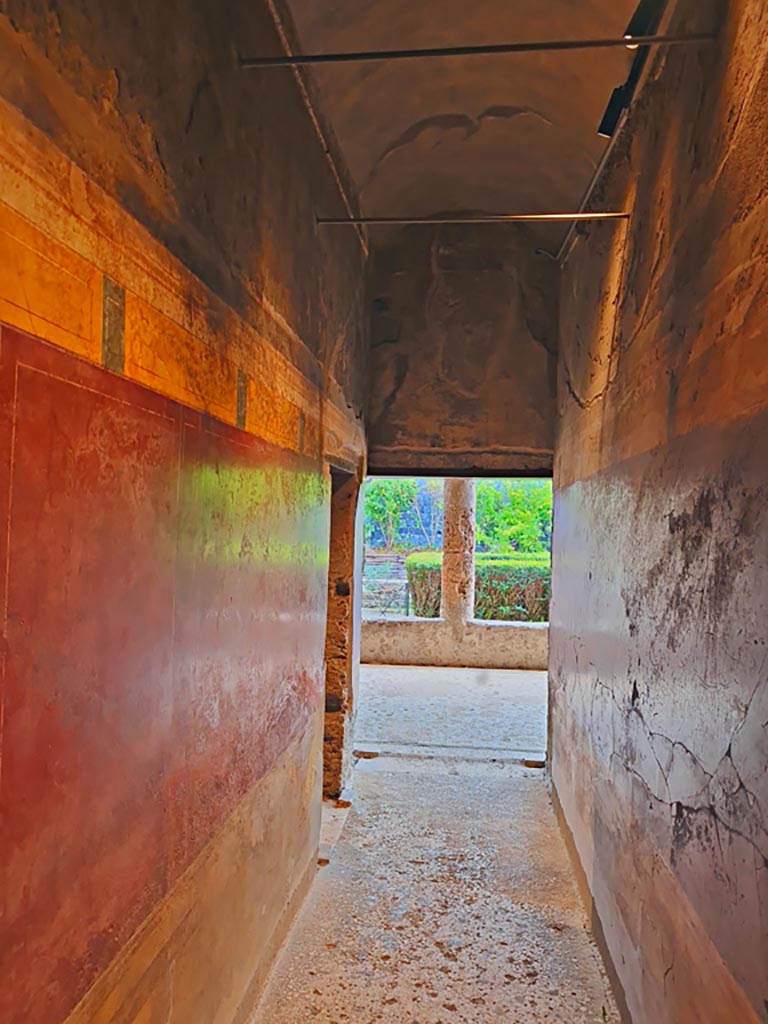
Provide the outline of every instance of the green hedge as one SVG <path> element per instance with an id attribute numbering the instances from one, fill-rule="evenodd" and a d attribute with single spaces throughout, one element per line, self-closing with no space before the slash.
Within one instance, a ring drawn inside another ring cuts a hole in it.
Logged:
<path id="1" fill-rule="evenodd" d="M 548 621 L 551 586 L 550 556 L 515 552 L 507 554 L 477 554 L 475 569 L 475 618 L 514 621 Z M 405 561 L 410 590 L 412 613 L 419 617 L 437 618 L 440 610 L 442 552 L 426 552 L 411 554 Z"/>

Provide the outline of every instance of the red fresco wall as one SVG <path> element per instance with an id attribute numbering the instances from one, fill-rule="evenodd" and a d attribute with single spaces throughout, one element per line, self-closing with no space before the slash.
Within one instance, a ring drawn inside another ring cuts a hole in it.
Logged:
<path id="1" fill-rule="evenodd" d="M 0 328 L 0 498 L 8 526 L 0 531 L 2 562 L 3 687 L 0 868 L 3 878 L 0 1019 L 7 1024 L 50 1024 L 62 1020 L 238 804 L 321 708 L 328 538 L 327 483 L 317 464 L 280 450 L 7 327 Z"/>

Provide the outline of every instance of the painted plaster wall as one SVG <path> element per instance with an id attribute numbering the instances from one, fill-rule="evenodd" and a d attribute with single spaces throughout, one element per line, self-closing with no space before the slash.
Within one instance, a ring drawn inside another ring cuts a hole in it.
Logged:
<path id="1" fill-rule="evenodd" d="M 323 693 L 328 522 L 326 478 L 313 463 L 214 421 L 6 327 L 2 332 L 2 486 L 9 527 L 4 537 L 6 658 L 3 719 L 4 912 L 2 1019 L 42 1023 L 63 1019 L 151 912 L 173 901 L 177 883 L 256 787 L 286 753 L 315 732 Z M 238 1005 L 259 962 L 243 961 L 237 943 L 252 945 L 252 936 L 206 904 L 207 894 L 199 892 L 198 925 L 217 934 L 204 971 L 213 1004 Z M 316 839 L 308 805 L 295 822 L 294 862 L 268 883 L 293 888 L 308 868 Z M 165 948 L 166 966 L 156 964 L 157 984 L 172 986 L 172 949 Z M 275 927 L 276 906 L 259 891 L 266 935 Z M 301 775 L 320 779 L 315 761 L 291 766 L 302 791 Z M 252 810 L 251 830 L 275 813 L 268 803 Z M 249 846 L 232 840 L 232 870 Z M 178 1016 L 187 997 L 179 992 L 169 1019 L 196 1019 Z M 288 807 L 301 805 L 299 794 L 286 794 Z"/>
<path id="2" fill-rule="evenodd" d="M 557 266 L 551 260 L 533 254 L 536 244 L 522 228 L 511 226 L 474 228 L 446 226 L 438 228 L 409 226 L 377 245 L 372 264 L 371 394 L 367 418 L 370 468 L 380 472 L 444 470 L 469 476 L 486 471 L 541 474 L 551 471 L 555 415 L 555 373 L 557 334 Z"/>
<path id="3" fill-rule="evenodd" d="M 768 636 L 768 376 L 765 268 L 768 252 L 767 169 L 764 111 L 768 102 L 768 13 L 761 2 L 739 0 L 731 4 L 717 44 L 703 50 L 671 51 L 651 75 L 594 202 L 602 209 L 625 207 L 633 214 L 628 229 L 595 225 L 585 232 L 566 266 L 563 284 L 550 651 L 551 773 L 632 1018 L 636 1024 L 762 1022 L 768 1003 Z M 692 16 L 712 17 L 710 5 L 700 5 Z"/>
<path id="4" fill-rule="evenodd" d="M 327 459 L 357 471 L 365 455 L 362 426 L 364 246 L 355 234 L 326 239 L 314 233 L 316 208 L 341 201 L 339 186 L 296 80 L 248 78 L 236 70 L 236 45 L 281 47 L 267 5 L 26 4 L 10 2 L 0 16 L 0 307 L 3 404 L 0 481 L 8 517 L 2 754 L 3 988 L 0 1015 L 4 1021 L 217 1024 L 244 1021 L 278 938 L 315 865 L 320 790 L 330 490 Z"/>
<path id="5" fill-rule="evenodd" d="M 64 200 L 70 200 L 81 220 L 88 221 L 92 183 L 106 191 L 203 284 L 319 384 L 324 374 L 337 381 L 356 410 L 360 411 L 364 388 L 362 295 L 357 285 L 362 263 L 361 241 L 355 232 L 317 232 L 315 213 L 344 206 L 343 165 L 337 160 L 332 170 L 324 147 L 335 148 L 329 129 L 319 124 L 325 141 L 321 141 L 310 118 L 321 117 L 313 106 L 310 114 L 294 75 L 240 71 L 237 54 L 248 49 L 280 52 L 281 43 L 272 15 L 270 0 L 184 3 L 179 0 L 147 7 L 146 3 L 104 4 L 97 0 L 71 0 L 49 5 L 27 0 L 6 0 L 0 22 L 0 95 L 46 135 L 91 180 L 84 182 L 75 171 L 60 185 Z"/>

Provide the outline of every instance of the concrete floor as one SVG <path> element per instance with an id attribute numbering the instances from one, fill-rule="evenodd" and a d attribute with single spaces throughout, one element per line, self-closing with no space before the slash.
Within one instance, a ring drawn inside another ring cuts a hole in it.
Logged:
<path id="1" fill-rule="evenodd" d="M 513 758 L 543 759 L 546 752 L 547 672 L 376 666 L 361 667 L 360 693 L 354 734 L 356 749 L 373 749 L 388 753 L 466 755 L 474 759 Z"/>
<path id="2" fill-rule="evenodd" d="M 564 845 L 554 818 L 542 770 L 522 767 L 519 758 L 541 758 L 545 743 L 546 677 L 538 673 L 363 667 L 356 747 L 380 756 L 357 761 L 351 789 L 352 808 L 327 808 L 321 854 L 327 859 L 283 949 L 253 1024 L 372 1024 L 381 1020 L 390 1024 L 599 1024 L 619 1021 L 597 950 L 589 936 Z"/>

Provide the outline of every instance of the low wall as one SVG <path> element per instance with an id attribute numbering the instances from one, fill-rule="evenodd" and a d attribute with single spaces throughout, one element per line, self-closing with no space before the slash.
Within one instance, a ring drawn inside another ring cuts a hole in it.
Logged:
<path id="1" fill-rule="evenodd" d="M 546 670 L 548 658 L 548 623 L 535 623 L 480 620 L 470 620 L 458 631 L 444 619 L 403 618 L 364 620 L 362 627 L 361 656 L 363 663 L 420 665 L 477 668 L 501 668 Z"/>

